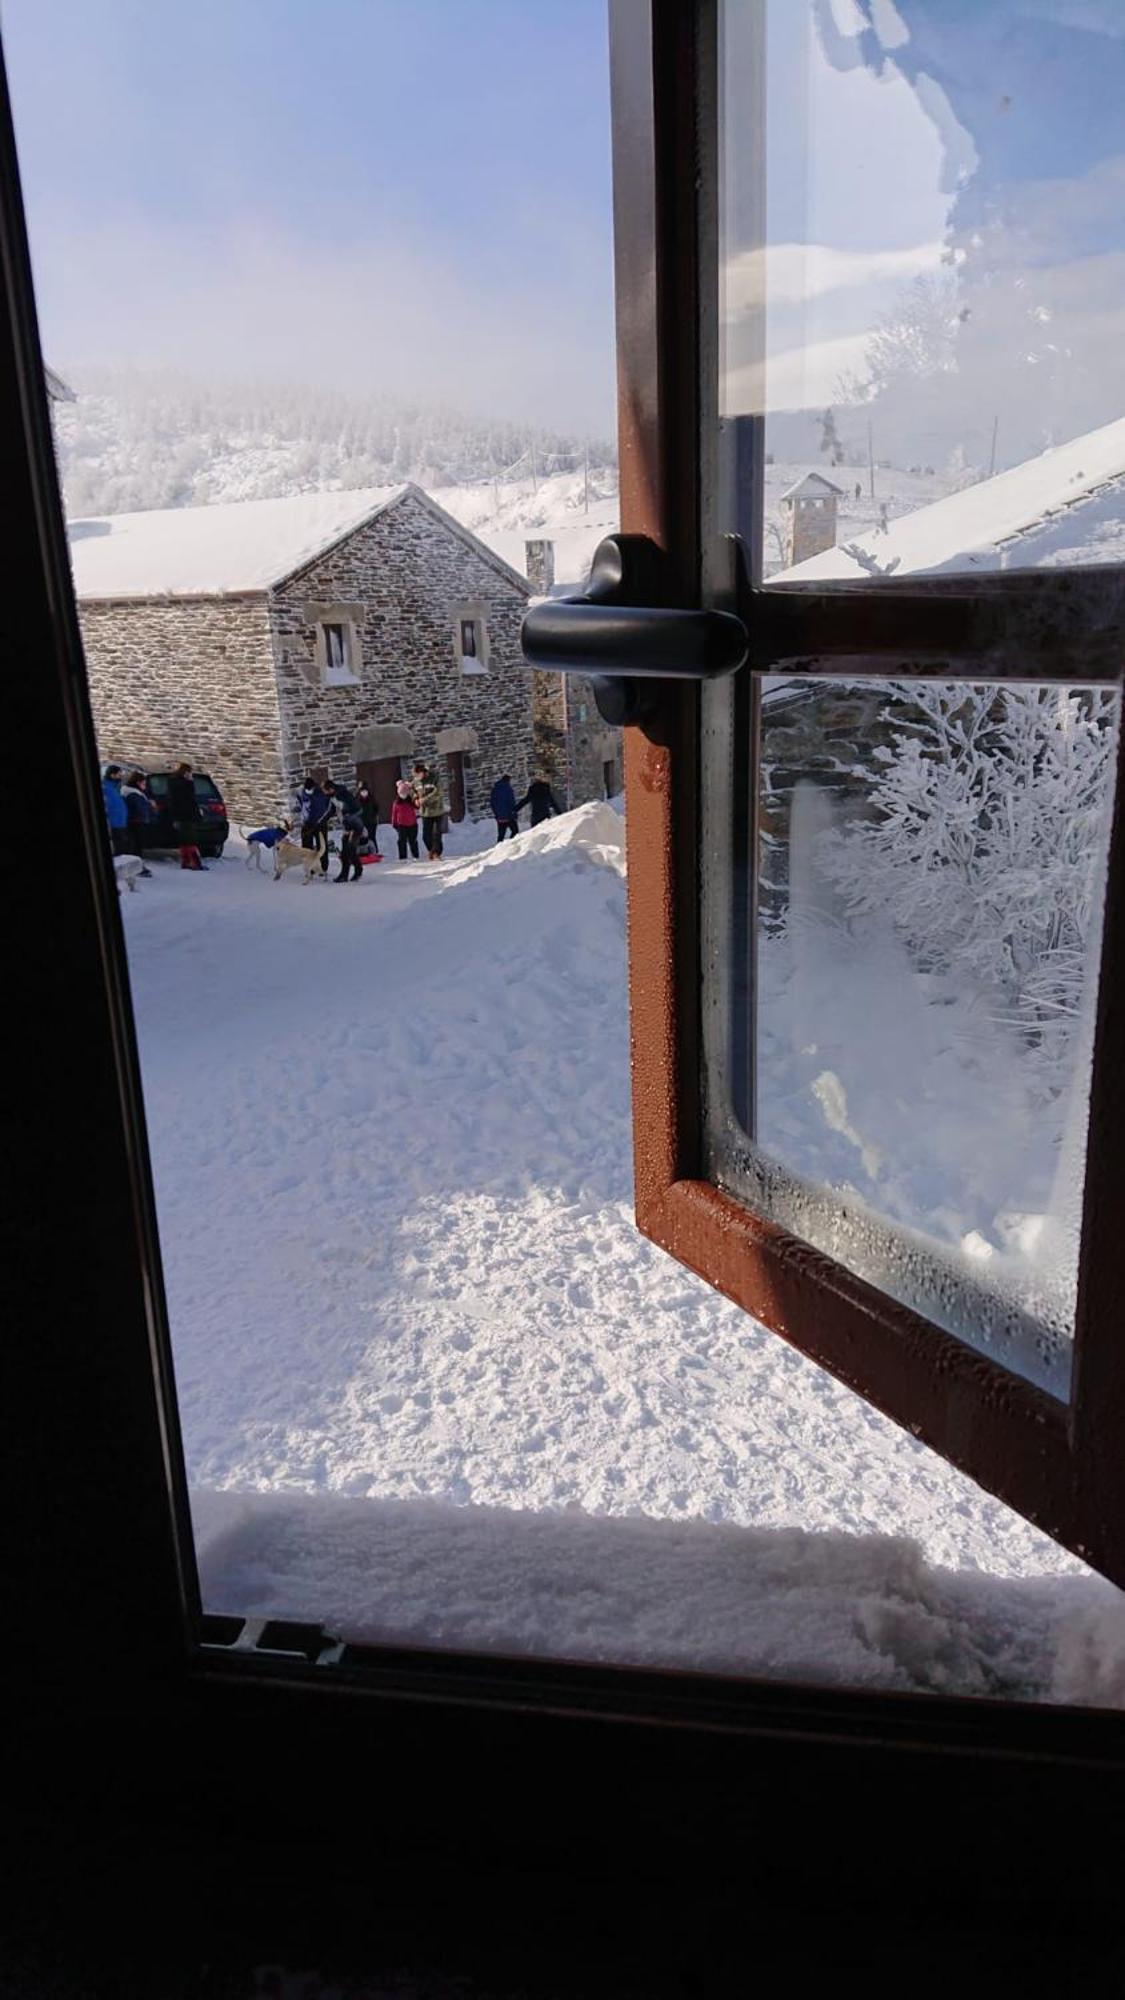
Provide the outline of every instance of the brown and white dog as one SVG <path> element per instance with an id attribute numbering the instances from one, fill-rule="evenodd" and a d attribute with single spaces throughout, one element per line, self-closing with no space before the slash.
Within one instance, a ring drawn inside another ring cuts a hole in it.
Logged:
<path id="1" fill-rule="evenodd" d="M 299 842 L 284 838 L 273 848 L 275 881 L 280 881 L 288 869 L 301 867 L 306 885 L 318 875 L 324 880 L 324 872 L 321 867 L 321 859 L 327 848 L 327 837 L 319 834 L 315 848 L 305 848 Z"/>

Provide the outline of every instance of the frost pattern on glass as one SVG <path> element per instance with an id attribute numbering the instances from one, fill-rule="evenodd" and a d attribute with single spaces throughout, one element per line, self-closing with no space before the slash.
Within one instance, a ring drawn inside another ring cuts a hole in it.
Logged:
<path id="1" fill-rule="evenodd" d="M 728 0 L 723 12 L 722 412 L 725 418 L 764 414 L 767 453 L 762 573 L 792 582 L 1125 560 L 1125 34 L 1120 6 L 1028 6 L 1025 0 L 987 0 L 955 8 L 911 0 L 766 0 L 764 61 L 765 209 L 753 198 L 762 166 L 759 117 L 747 94 L 760 62 L 749 0 Z"/>
<path id="2" fill-rule="evenodd" d="M 1065 1394 L 1073 1329 L 1104 877 L 1118 719 L 1118 694 L 1095 689 L 954 683 L 824 682 L 775 678 L 763 686 L 758 834 L 756 1149 L 740 1158 L 760 1206 L 802 1238 L 1015 1370 Z"/>

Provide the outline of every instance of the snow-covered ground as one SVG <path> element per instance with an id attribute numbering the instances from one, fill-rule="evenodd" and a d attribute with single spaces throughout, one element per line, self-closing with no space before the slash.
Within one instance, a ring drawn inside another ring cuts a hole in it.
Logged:
<path id="1" fill-rule="evenodd" d="M 208 1606 L 262 1614 L 316 1615 L 347 1635 L 667 1662 L 860 1683 L 1123 1700 L 1119 1594 L 640 1238 L 632 1224 L 621 819 L 593 804 L 493 852 L 489 829 L 457 829 L 443 864 L 382 862 L 358 885 L 276 883 L 243 867 L 236 845 L 205 875 L 164 864 L 122 900 L 139 1032 L 182 1416 Z"/>

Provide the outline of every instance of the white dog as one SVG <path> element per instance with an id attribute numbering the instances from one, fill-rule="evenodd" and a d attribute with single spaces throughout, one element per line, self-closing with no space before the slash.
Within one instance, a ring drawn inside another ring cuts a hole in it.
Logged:
<path id="1" fill-rule="evenodd" d="M 143 872 L 144 864 L 140 857 L 132 855 L 120 855 L 114 857 L 114 868 L 119 894 L 123 881 L 130 892 L 135 892 L 137 879 Z"/>
<path id="2" fill-rule="evenodd" d="M 320 835 L 314 848 L 309 849 L 290 839 L 283 839 L 273 848 L 274 862 L 274 879 L 279 882 L 288 869 L 301 867 L 306 885 L 317 876 L 325 879 L 321 866 L 321 858 L 327 847 L 326 838 Z"/>

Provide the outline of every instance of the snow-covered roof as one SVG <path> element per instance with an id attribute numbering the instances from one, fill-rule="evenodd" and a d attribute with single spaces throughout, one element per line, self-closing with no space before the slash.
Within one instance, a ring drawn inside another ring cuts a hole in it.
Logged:
<path id="1" fill-rule="evenodd" d="M 817 472 L 812 472 L 803 476 L 780 496 L 781 504 L 789 503 L 797 497 L 810 494 L 819 498 L 824 492 L 842 498 L 842 489 Z"/>
<path id="2" fill-rule="evenodd" d="M 80 600 L 257 592 L 269 589 L 401 497 L 406 488 L 396 488 L 325 492 L 227 504 L 155 510 L 71 521 L 68 528 L 76 595 Z"/>
<path id="3" fill-rule="evenodd" d="M 998 569 L 1010 560 L 1029 566 L 1125 561 L 1125 419 L 1120 419 L 891 522 L 886 531 L 875 529 L 775 574 L 770 582 L 809 582 L 884 574 L 936 573 L 943 570 Z M 1018 541 L 1018 557 L 1010 553 Z"/>
<path id="4" fill-rule="evenodd" d="M 67 524 L 76 595 L 79 601 L 235 594 L 264 592 L 291 576 L 354 530 L 410 495 L 488 564 L 526 594 L 526 578 L 416 485 L 342 492 L 315 492 L 282 498 L 159 510 L 73 520 Z"/>

